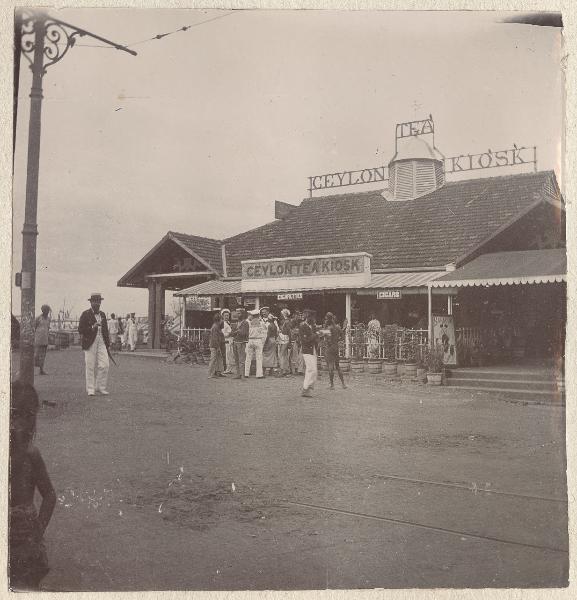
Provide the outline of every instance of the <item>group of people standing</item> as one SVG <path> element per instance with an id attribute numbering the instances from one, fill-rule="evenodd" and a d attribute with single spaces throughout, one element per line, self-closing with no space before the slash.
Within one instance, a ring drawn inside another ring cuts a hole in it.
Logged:
<path id="1" fill-rule="evenodd" d="M 273 315 L 267 306 L 247 312 L 243 307 L 236 310 L 237 322 L 231 322 L 231 310 L 225 309 L 214 315 L 209 342 L 211 355 L 208 376 L 214 379 L 235 372 L 235 379 L 244 379 L 250 377 L 253 360 L 255 364 L 255 375 L 258 380 L 274 374 L 281 377 L 304 373 L 302 396 L 310 397 L 317 378 L 317 361 L 320 343 L 324 345 L 324 353 L 329 372 L 330 388 L 334 390 L 334 371 L 338 373 L 342 386 L 346 387 L 339 363 L 339 346 L 343 333 L 332 313 L 327 313 L 322 327 L 317 327 L 314 311 L 305 309 L 302 314 L 291 315 L 289 309 L 285 308 L 280 311 L 280 319 Z"/>
<path id="2" fill-rule="evenodd" d="M 127 314 L 124 322 L 121 317 L 116 317 L 115 313 L 111 313 L 108 325 L 110 338 L 111 347 L 116 350 L 121 350 L 126 349 L 133 352 L 135 351 L 138 338 L 138 331 L 135 317 L 135 313 L 131 313 Z"/>

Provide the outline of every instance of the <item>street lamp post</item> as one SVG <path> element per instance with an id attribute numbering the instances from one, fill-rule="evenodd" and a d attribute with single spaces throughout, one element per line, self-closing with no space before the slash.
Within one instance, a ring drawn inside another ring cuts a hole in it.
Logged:
<path id="1" fill-rule="evenodd" d="M 25 217 L 22 233 L 22 270 L 20 279 L 21 293 L 21 329 L 20 352 L 20 379 L 33 384 L 34 380 L 34 335 L 35 297 L 37 227 L 37 207 L 41 122 L 43 61 L 45 26 L 45 20 L 39 17 L 32 23 L 34 40 L 32 71 L 32 83 L 30 97 L 30 106 L 26 190 Z"/>
<path id="2" fill-rule="evenodd" d="M 42 96 L 42 79 L 48 66 L 58 62 L 75 43 L 77 37 L 89 36 L 115 48 L 136 55 L 134 51 L 89 32 L 48 16 L 40 11 L 21 14 L 16 21 L 16 26 L 20 28 L 15 39 L 20 41 L 20 48 L 16 48 L 16 52 L 21 52 L 29 60 L 32 73 L 32 78 L 28 140 L 25 218 L 22 233 L 22 270 L 18 278 L 21 291 L 20 380 L 34 384 L 34 333 L 36 266 L 38 181 L 39 177 Z"/>

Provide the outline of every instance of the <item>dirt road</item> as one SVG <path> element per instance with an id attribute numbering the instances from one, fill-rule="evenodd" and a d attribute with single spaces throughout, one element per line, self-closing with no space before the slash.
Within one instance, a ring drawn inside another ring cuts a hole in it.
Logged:
<path id="1" fill-rule="evenodd" d="M 465 397 L 454 390 L 382 383 L 367 375 L 351 379 L 349 390 L 328 391 L 326 374 L 309 400 L 298 396 L 300 378 L 239 381 L 207 379 L 205 368 L 165 364 L 156 360 L 119 355 L 119 369 L 111 365 L 110 397 L 87 398 L 83 388 L 83 355 L 77 348 L 48 354 L 49 375 L 36 380 L 40 398 L 57 404 L 41 409 L 37 438 L 58 494 L 57 507 L 46 536 L 52 570 L 43 582 L 46 590 L 216 590 L 435 587 L 534 587 L 567 585 L 568 569 L 563 408 L 508 403 L 481 395 Z"/>

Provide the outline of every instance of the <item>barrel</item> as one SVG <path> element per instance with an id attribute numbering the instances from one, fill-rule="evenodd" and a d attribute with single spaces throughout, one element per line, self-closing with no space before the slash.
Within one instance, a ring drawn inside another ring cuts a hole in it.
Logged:
<path id="1" fill-rule="evenodd" d="M 364 361 L 355 359 L 351 361 L 350 366 L 352 374 L 353 373 L 360 373 L 364 372 Z"/>
<path id="2" fill-rule="evenodd" d="M 370 359 L 369 358 L 367 368 L 368 372 L 373 374 L 377 374 L 382 372 L 382 364 L 380 359 Z"/>
<path id="3" fill-rule="evenodd" d="M 384 374 L 388 377 L 396 377 L 397 375 L 397 363 L 395 362 L 385 362 L 384 365 Z"/>

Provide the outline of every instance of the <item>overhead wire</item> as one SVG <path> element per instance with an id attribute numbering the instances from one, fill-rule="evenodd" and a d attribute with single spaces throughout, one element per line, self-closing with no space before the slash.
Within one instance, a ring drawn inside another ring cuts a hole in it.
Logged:
<path id="1" fill-rule="evenodd" d="M 156 36 L 128 44 L 124 45 L 124 47 L 129 48 L 156 40 L 159 40 L 177 33 L 184 32 L 195 27 L 232 15 L 235 11 L 232 11 L 225 14 L 210 18 L 191 25 L 185 25 L 173 31 L 168 32 L 155 35 Z M 75 43 L 74 46 L 77 47 L 99 48 L 115 50 L 115 48 L 111 46 L 103 45 L 87 44 Z M 65 43 L 59 43 L 58 46 L 65 46 Z"/>
<path id="2" fill-rule="evenodd" d="M 191 25 L 186 25 L 176 30 L 164 33 L 158 34 L 150 38 L 131 43 L 126 45 L 128 48 L 155 40 L 159 40 L 163 38 L 180 32 L 184 32 L 195 27 L 232 15 L 235 11 L 232 11 L 225 14 L 216 16 L 206 20 L 195 23 Z"/>

